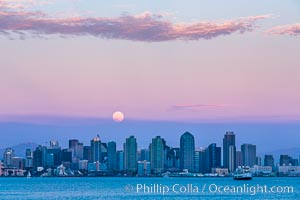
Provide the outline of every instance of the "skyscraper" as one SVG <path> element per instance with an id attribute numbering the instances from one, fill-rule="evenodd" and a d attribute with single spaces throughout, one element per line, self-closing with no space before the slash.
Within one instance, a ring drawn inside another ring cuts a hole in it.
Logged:
<path id="1" fill-rule="evenodd" d="M 11 167 L 12 165 L 12 159 L 15 155 L 14 150 L 11 148 L 6 148 L 5 153 L 4 151 L 3 156 L 4 166 L 7 167 Z"/>
<path id="2" fill-rule="evenodd" d="M 101 162 L 102 158 L 101 160 L 101 141 L 99 135 L 98 135 L 92 139 L 91 142 L 91 154 L 92 160 L 90 161 L 95 162 Z"/>
<path id="3" fill-rule="evenodd" d="M 140 161 L 145 161 L 143 160 L 150 161 L 150 154 L 149 149 L 141 149 L 141 156 Z"/>
<path id="4" fill-rule="evenodd" d="M 213 143 L 209 145 L 207 149 L 208 153 L 208 169 L 211 173 L 212 168 L 217 168 L 221 167 L 221 147 L 217 147 L 216 143 Z"/>
<path id="5" fill-rule="evenodd" d="M 274 159 L 273 155 L 265 155 L 264 160 L 264 166 L 271 166 L 273 169 L 274 165 Z"/>
<path id="6" fill-rule="evenodd" d="M 243 165 L 246 166 L 252 167 L 253 166 L 256 164 L 256 145 L 248 144 L 242 144 L 241 147 L 243 161 Z"/>
<path id="7" fill-rule="evenodd" d="M 235 170 L 236 166 L 236 153 L 235 138 L 235 134 L 232 132 L 226 132 L 223 139 L 223 166 L 229 170 L 231 172 Z"/>
<path id="8" fill-rule="evenodd" d="M 136 138 L 133 136 L 129 136 L 131 137 L 127 138 L 125 143 L 124 144 L 124 168 L 127 172 L 135 174 L 137 170 L 137 145 Z"/>
<path id="9" fill-rule="evenodd" d="M 187 169 L 192 172 L 194 172 L 195 162 L 195 146 L 194 137 L 191 133 L 187 132 L 186 132 L 181 136 L 180 141 L 180 167 L 183 171 L 183 169 Z"/>
<path id="10" fill-rule="evenodd" d="M 116 155 L 117 157 L 117 170 L 120 171 L 124 170 L 124 152 L 120 150 L 118 150 Z"/>
<path id="11" fill-rule="evenodd" d="M 110 142 L 108 142 L 108 156 L 107 169 L 112 171 L 116 171 L 116 166 L 117 162 L 116 164 L 117 159 L 116 154 L 116 142 L 112 141 Z"/>
<path id="12" fill-rule="evenodd" d="M 150 150 L 151 154 L 150 159 L 151 157 L 151 169 L 154 174 L 159 174 L 163 172 L 164 168 L 165 154 L 164 149 L 165 145 L 164 144 L 164 140 L 159 136 L 158 136 L 154 138 L 153 137 Z"/>
<path id="13" fill-rule="evenodd" d="M 236 165 L 237 167 L 242 166 L 243 166 L 243 161 L 242 152 L 240 151 L 236 151 Z"/>

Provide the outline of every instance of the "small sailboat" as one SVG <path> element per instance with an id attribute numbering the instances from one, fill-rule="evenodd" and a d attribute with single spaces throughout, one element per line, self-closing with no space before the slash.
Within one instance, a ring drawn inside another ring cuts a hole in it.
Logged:
<path id="1" fill-rule="evenodd" d="M 31 178 L 31 174 L 29 170 L 26 177 L 27 178 Z"/>

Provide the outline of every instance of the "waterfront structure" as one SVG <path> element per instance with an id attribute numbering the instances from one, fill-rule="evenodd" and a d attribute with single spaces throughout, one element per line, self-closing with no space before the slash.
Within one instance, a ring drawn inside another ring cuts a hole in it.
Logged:
<path id="1" fill-rule="evenodd" d="M 128 172 L 132 174 L 136 173 L 137 171 L 137 144 L 136 139 L 134 136 L 130 136 L 130 137 L 126 139 L 126 141 L 123 146 L 124 150 L 124 169 Z"/>
<path id="2" fill-rule="evenodd" d="M 165 149 L 165 143 L 163 139 L 159 136 L 156 137 L 152 139 L 152 143 L 150 145 L 150 149 L 151 155 L 150 153 L 151 165 L 151 171 L 155 174 L 161 174 L 163 171 L 164 170 L 165 154 L 164 147 Z"/>
<path id="3" fill-rule="evenodd" d="M 187 132 L 185 132 L 180 138 L 180 166 L 181 170 L 186 169 L 190 171 L 190 172 L 194 172 L 195 162 L 195 146 L 194 137 L 191 133 Z"/>
<path id="4" fill-rule="evenodd" d="M 241 147 L 243 162 L 243 166 L 247 166 L 251 167 L 255 165 L 256 163 L 256 145 L 248 144 L 242 144 Z"/>
<path id="5" fill-rule="evenodd" d="M 108 148 L 107 165 L 107 169 L 111 171 L 116 171 L 117 167 L 116 168 L 117 164 L 117 157 L 116 153 L 117 155 L 116 148 L 116 142 L 112 141 L 108 142 Z"/>
<path id="6" fill-rule="evenodd" d="M 231 172 L 235 171 L 236 167 L 236 153 L 235 138 L 235 134 L 232 132 L 226 132 L 223 139 L 223 165 L 224 167 L 229 169 L 229 172 Z"/>

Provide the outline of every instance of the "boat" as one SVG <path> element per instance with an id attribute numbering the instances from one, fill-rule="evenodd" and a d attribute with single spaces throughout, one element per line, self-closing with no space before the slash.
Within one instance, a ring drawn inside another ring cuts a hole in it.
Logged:
<path id="1" fill-rule="evenodd" d="M 29 170 L 26 177 L 28 178 L 31 178 L 31 174 Z"/>
<path id="2" fill-rule="evenodd" d="M 252 180 L 253 177 L 250 171 L 250 168 L 248 167 L 243 167 L 245 166 L 237 168 L 233 175 L 233 179 L 236 180 Z"/>

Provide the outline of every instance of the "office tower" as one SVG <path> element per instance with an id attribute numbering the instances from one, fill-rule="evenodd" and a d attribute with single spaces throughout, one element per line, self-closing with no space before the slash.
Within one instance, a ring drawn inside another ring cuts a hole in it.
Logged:
<path id="1" fill-rule="evenodd" d="M 101 161 L 99 162 L 103 163 L 107 163 L 108 151 L 108 144 L 106 143 L 101 143 Z"/>
<path id="2" fill-rule="evenodd" d="M 240 151 L 236 151 L 236 165 L 237 167 L 242 166 L 243 166 L 243 161 L 242 152 Z"/>
<path id="3" fill-rule="evenodd" d="M 261 166 L 262 166 L 262 158 L 259 156 L 257 156 L 256 159 L 256 165 Z"/>
<path id="4" fill-rule="evenodd" d="M 200 150 L 199 149 L 195 149 L 195 157 L 194 155 L 195 159 L 194 157 L 195 161 L 194 160 L 195 164 L 194 172 L 199 173 L 200 171 Z"/>
<path id="5" fill-rule="evenodd" d="M 242 147 L 241 148 L 243 160 L 243 165 L 246 166 L 252 167 L 253 166 L 256 164 L 256 145 L 248 144 L 244 144 L 240 146 Z"/>
<path id="6" fill-rule="evenodd" d="M 124 169 L 128 172 L 133 174 L 137 172 L 137 145 L 136 138 L 133 136 L 129 136 L 131 137 L 127 138 L 125 143 L 124 144 Z"/>
<path id="7" fill-rule="evenodd" d="M 180 168 L 180 149 L 178 148 L 167 148 L 165 163 L 165 169 L 169 171 L 178 171 Z"/>
<path id="8" fill-rule="evenodd" d="M 223 139 L 223 165 L 226 169 L 227 167 L 229 171 L 232 172 L 235 170 L 236 166 L 236 153 L 235 138 L 235 134 L 232 132 L 226 132 Z"/>
<path id="9" fill-rule="evenodd" d="M 221 167 L 221 147 L 217 147 L 216 143 L 213 143 L 209 145 L 207 149 L 208 153 L 208 170 L 211 172 L 213 168 L 217 168 Z"/>
<path id="10" fill-rule="evenodd" d="M 145 159 L 144 161 L 138 161 L 137 166 L 138 166 L 138 170 L 137 172 L 139 176 L 146 176 L 150 175 L 151 171 L 151 165 L 149 161 L 148 163 Z"/>
<path id="11" fill-rule="evenodd" d="M 236 150 L 235 146 L 231 145 L 229 145 L 228 153 L 229 151 L 228 160 L 228 170 L 231 172 L 235 171 L 236 167 L 236 157 L 235 159 L 236 154 Z"/>
<path id="12" fill-rule="evenodd" d="M 151 154 L 150 159 L 151 157 L 151 171 L 155 174 L 159 174 L 163 172 L 164 168 L 165 154 L 164 150 L 165 144 L 163 140 L 160 136 L 158 136 L 154 138 L 153 137 L 150 150 Z"/>
<path id="13" fill-rule="evenodd" d="M 117 170 L 120 171 L 124 170 L 124 152 L 120 150 L 118 150 L 116 155 L 117 157 Z"/>
<path id="14" fill-rule="evenodd" d="M 62 160 L 61 158 L 62 162 L 67 162 L 71 163 L 72 161 L 72 153 L 73 155 L 72 149 L 63 149 L 62 152 Z"/>
<path id="15" fill-rule="evenodd" d="M 58 141 L 55 140 L 51 140 L 50 143 L 50 148 L 59 148 L 59 145 Z"/>
<path id="16" fill-rule="evenodd" d="M 43 156 L 45 163 L 44 163 L 46 167 L 50 167 L 51 168 L 59 166 L 61 163 L 61 147 L 60 147 L 58 142 L 56 141 L 50 141 L 50 146 L 48 147 L 44 147 L 43 152 L 44 150 L 44 154 Z"/>
<path id="17" fill-rule="evenodd" d="M 204 174 L 205 173 L 210 173 L 208 167 L 209 169 L 208 162 L 208 153 L 207 149 L 202 147 L 203 148 L 200 148 L 198 149 L 199 153 L 199 172 Z"/>
<path id="18" fill-rule="evenodd" d="M 283 165 L 287 166 L 291 164 L 291 158 L 287 155 L 280 155 L 280 166 L 284 166 Z"/>
<path id="19" fill-rule="evenodd" d="M 101 141 L 99 135 L 98 135 L 95 137 L 90 141 L 91 145 L 91 162 L 101 162 L 102 158 L 101 160 Z"/>
<path id="20" fill-rule="evenodd" d="M 92 161 L 92 153 L 91 146 L 84 146 L 83 149 L 83 158 L 84 160 L 88 160 L 89 163 L 93 162 Z"/>
<path id="21" fill-rule="evenodd" d="M 190 172 L 194 172 L 195 160 L 195 146 L 194 137 L 191 133 L 187 132 L 186 132 L 181 136 L 180 141 L 180 166 L 181 170 L 186 169 L 190 171 Z"/>
<path id="22" fill-rule="evenodd" d="M 107 161 L 108 159 L 107 165 L 107 169 L 111 171 L 115 171 L 117 170 L 116 165 L 117 167 L 117 157 L 116 153 L 117 155 L 116 148 L 116 142 L 112 141 L 110 142 L 108 142 L 108 154 Z"/>
<path id="23" fill-rule="evenodd" d="M 36 148 L 33 153 L 33 161 L 34 169 L 37 169 L 37 167 L 43 167 L 43 151 L 44 153 L 43 149 L 44 149 L 42 145 L 40 145 L 37 147 Z"/>
<path id="24" fill-rule="evenodd" d="M 26 169 L 33 168 L 33 153 L 31 149 L 26 149 L 25 158 L 25 167 Z"/>
<path id="25" fill-rule="evenodd" d="M 73 140 L 69 140 L 69 148 L 72 152 L 72 162 L 77 162 L 82 159 L 83 159 L 83 143 L 81 143 L 77 140 L 75 139 L 71 139 Z"/>
<path id="26" fill-rule="evenodd" d="M 150 153 L 149 149 L 141 149 L 140 154 L 141 154 L 140 157 L 140 161 L 145 161 L 143 160 L 150 161 Z"/>
<path id="27" fill-rule="evenodd" d="M 271 166 L 273 168 L 275 166 L 274 163 L 274 159 L 273 155 L 265 155 L 264 160 L 264 166 Z"/>
<path id="28" fill-rule="evenodd" d="M 6 148 L 6 149 L 3 154 L 3 159 L 5 168 L 6 167 L 11 167 L 12 165 L 12 159 L 15 155 L 14 150 L 11 148 Z"/>
<path id="29" fill-rule="evenodd" d="M 11 160 L 11 167 L 18 169 L 24 169 L 24 159 L 23 159 L 20 157 L 12 157 Z"/>

